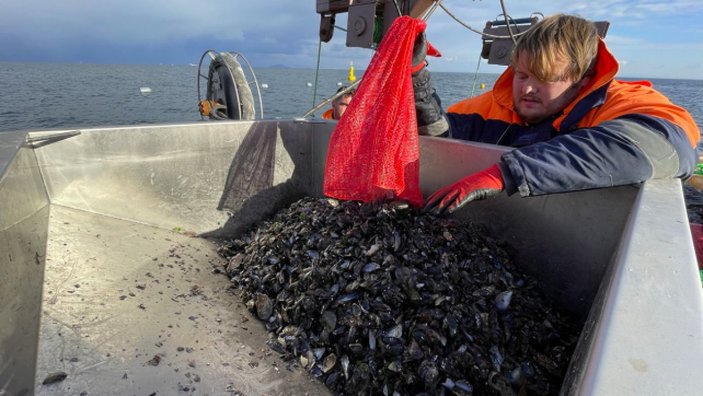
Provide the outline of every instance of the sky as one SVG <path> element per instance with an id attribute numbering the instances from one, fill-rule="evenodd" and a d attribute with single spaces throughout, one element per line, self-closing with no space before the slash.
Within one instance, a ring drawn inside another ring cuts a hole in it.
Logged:
<path id="1" fill-rule="evenodd" d="M 240 52 L 255 68 L 280 66 L 315 69 L 320 50 L 320 69 L 346 69 L 352 61 L 356 69 L 363 70 L 373 55 L 373 50 L 346 47 L 346 32 L 336 28 L 332 40 L 319 46 L 319 16 L 316 12 L 316 0 L 169 0 L 0 0 L 0 61 L 119 64 L 197 64 L 205 50 Z M 619 77 L 703 79 L 703 0 L 613 0 L 570 0 L 505 0 L 507 14 L 514 18 L 525 18 L 537 13 L 549 15 L 559 12 L 575 14 L 595 21 L 606 20 L 611 24 L 605 41 L 620 63 Z M 478 63 L 482 43 L 479 35 L 468 30 L 438 8 L 428 21 L 427 37 L 443 54 L 442 58 L 431 59 L 430 69 L 436 71 L 471 72 L 500 73 L 504 67 Z M 466 24 L 481 31 L 487 22 L 501 16 L 502 10 L 499 0 L 443 0 L 444 6 Z M 336 25 L 346 29 L 346 14 L 339 14 Z"/>

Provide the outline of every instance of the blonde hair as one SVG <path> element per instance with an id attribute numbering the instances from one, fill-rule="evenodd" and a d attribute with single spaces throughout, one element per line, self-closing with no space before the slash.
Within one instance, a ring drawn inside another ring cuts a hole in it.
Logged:
<path id="1" fill-rule="evenodd" d="M 513 51 L 511 61 L 513 66 L 517 64 L 520 56 L 525 55 L 529 60 L 529 71 L 542 81 L 550 82 L 568 79 L 579 81 L 585 76 L 589 68 L 594 62 L 597 55 L 598 43 L 598 37 L 595 25 L 591 22 L 580 17 L 563 14 L 558 14 L 544 18 L 520 37 Z M 556 69 L 561 61 L 567 61 L 567 67 L 564 71 Z"/>

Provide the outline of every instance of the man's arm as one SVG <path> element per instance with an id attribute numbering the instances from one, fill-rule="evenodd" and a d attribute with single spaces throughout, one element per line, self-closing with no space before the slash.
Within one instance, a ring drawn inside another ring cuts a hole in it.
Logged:
<path id="1" fill-rule="evenodd" d="M 414 43 L 411 66 L 412 80 L 418 129 L 419 135 L 444 136 L 448 130 L 449 126 L 446 120 L 444 111 L 441 106 L 441 102 L 435 90 L 431 84 L 430 74 L 426 67 L 427 64 L 426 57 L 431 49 L 431 56 L 441 56 L 438 51 L 429 45 L 424 32 L 420 32 Z M 426 2 L 431 5 L 431 1 Z M 420 5 L 419 2 L 416 7 Z"/>
<path id="2" fill-rule="evenodd" d="M 444 110 L 442 108 L 440 99 L 431 84 L 429 71 L 423 67 L 420 71 L 413 75 L 412 79 L 414 92 L 415 104 L 418 127 L 418 131 L 420 135 L 440 136 L 445 136 L 449 129 Z"/>
<path id="3" fill-rule="evenodd" d="M 500 164 L 505 180 L 505 188 L 509 195 L 517 191 L 523 196 L 531 196 L 639 183 L 652 178 L 677 177 L 689 177 L 696 166 L 697 154 L 684 128 L 670 120 L 645 114 L 629 114 L 600 124 L 594 127 L 578 129 L 570 133 L 556 137 L 551 140 L 517 149 L 503 155 Z"/>

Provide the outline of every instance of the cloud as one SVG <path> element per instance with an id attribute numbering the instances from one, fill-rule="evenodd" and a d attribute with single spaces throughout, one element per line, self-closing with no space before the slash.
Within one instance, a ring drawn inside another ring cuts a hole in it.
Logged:
<path id="1" fill-rule="evenodd" d="M 575 13 L 592 18 L 604 18 L 621 22 L 640 20 L 644 19 L 649 20 L 672 15 L 690 15 L 703 10 L 703 4 L 698 0 L 675 0 L 663 2 L 659 0 L 633 0 L 627 1 L 597 0 L 592 0 L 588 1 L 577 1 L 564 4 L 559 3 L 556 7 L 568 13 Z M 544 3 L 545 8 L 554 9 L 555 5 L 554 2 L 546 2 L 542 1 L 536 3 Z"/>
<path id="2" fill-rule="evenodd" d="M 613 34 L 608 34 L 605 40 L 609 45 L 640 45 L 646 42 L 640 38 L 636 37 L 631 37 Z"/>
<path id="3" fill-rule="evenodd" d="M 298 0 L 278 0 L 273 8 L 270 2 L 260 1 L 235 2 L 220 0 L 197 2 L 177 0 L 166 3 L 130 0 L 118 1 L 94 1 L 82 0 L 50 1 L 26 0 L 7 4 L 0 15 L 0 36 L 12 38 L 21 42 L 27 50 L 38 52 L 44 51 L 56 53 L 60 48 L 76 49 L 82 47 L 89 51 L 94 46 L 115 46 L 119 48 L 172 46 L 197 40 L 203 43 L 228 43 L 232 46 L 267 48 L 275 45 L 280 51 L 289 52 L 292 45 L 316 32 L 317 16 L 314 12 L 314 5 Z"/>
<path id="4" fill-rule="evenodd" d="M 285 0 L 276 0 L 276 7 L 272 7 L 270 2 L 255 1 L 235 2 L 220 0 L 197 2 L 178 0 L 163 2 L 129 0 L 117 1 L 68 0 L 63 1 L 24 0 L 3 7 L 3 27 L 31 34 L 36 28 L 50 34 L 44 37 L 51 40 L 88 35 L 107 41 L 133 42 L 146 40 L 157 43 L 170 41 L 176 38 L 207 35 L 215 35 L 224 40 L 240 40 L 244 38 L 244 32 L 257 31 L 262 33 L 268 28 L 270 32 L 286 31 L 293 37 L 297 36 L 295 26 L 301 24 L 294 15 L 309 15 L 309 20 L 317 19 L 311 7 L 303 1 Z"/>
<path id="5" fill-rule="evenodd" d="M 314 68 L 317 61 L 319 20 L 314 1 L 299 0 L 253 1 L 212 0 L 206 1 L 175 0 L 167 2 L 127 0 L 64 0 L 60 1 L 26 0 L 4 3 L 0 15 L 0 60 L 66 62 L 129 63 L 194 63 L 206 49 L 241 52 L 256 66 L 283 64 L 295 67 Z M 537 11 L 547 15 L 559 12 L 576 13 L 590 19 L 612 21 L 607 43 L 619 49 L 626 48 L 651 53 L 649 49 L 652 43 L 696 42 L 703 33 L 703 28 L 690 22 L 700 18 L 703 5 L 699 0 L 645 1 L 606 0 L 574 1 L 535 0 L 528 2 L 506 2 L 507 12 L 513 18 L 528 17 Z M 437 9 L 427 25 L 428 38 L 442 51 L 444 58 L 433 62 L 434 69 L 446 71 L 474 71 L 482 43 L 480 35 L 469 31 L 451 18 L 441 9 Z M 346 48 L 345 32 L 336 29 L 332 42 L 321 45 L 320 64 L 322 68 L 346 68 L 351 60 L 362 69 L 374 53 L 370 49 Z M 502 9 L 496 1 L 445 0 L 443 4 L 462 21 L 478 30 L 482 30 L 487 21 L 501 17 Z M 702 55 L 684 51 L 675 63 L 699 64 Z M 337 25 L 346 28 L 346 13 L 337 16 Z M 497 66 L 481 66 L 481 71 L 501 71 Z"/>

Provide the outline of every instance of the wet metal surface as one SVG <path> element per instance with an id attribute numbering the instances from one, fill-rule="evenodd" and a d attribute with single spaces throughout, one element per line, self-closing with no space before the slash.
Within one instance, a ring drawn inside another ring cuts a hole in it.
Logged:
<path id="1" fill-rule="evenodd" d="M 266 333 L 263 327 L 230 292 L 228 279 L 215 271 L 222 263 L 210 241 L 176 232 L 52 205 L 38 366 L 35 382 L 37 395 L 207 394 L 212 395 L 247 394 L 324 394 L 327 390 L 301 372 L 287 369 L 275 353 L 266 346 Z M 67 378 L 42 385 L 46 378 L 64 372 Z"/>
<path id="2" fill-rule="evenodd" d="M 0 374 L 0 394 L 23 395 L 31 391 L 33 384 L 36 359 L 40 307 L 49 210 L 49 203 L 41 181 L 41 177 L 32 150 L 25 148 L 20 148 L 15 152 L 16 147 L 10 148 L 0 142 L 0 157 L 5 149 L 12 153 L 12 160 L 6 162 L 0 159 Z"/>

